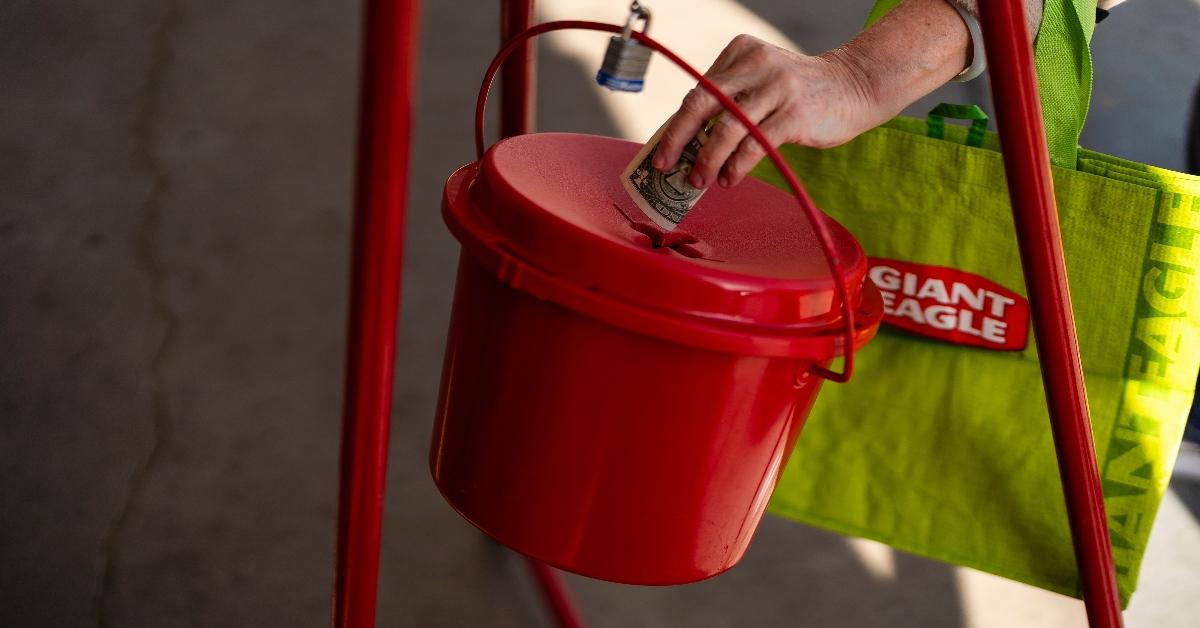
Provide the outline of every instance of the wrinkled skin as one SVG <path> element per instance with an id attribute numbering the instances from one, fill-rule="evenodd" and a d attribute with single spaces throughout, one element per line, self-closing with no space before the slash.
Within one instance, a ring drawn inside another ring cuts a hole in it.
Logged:
<path id="1" fill-rule="evenodd" d="M 816 147 L 827 147 L 842 144 L 880 121 L 872 111 L 872 103 L 864 77 L 849 63 L 835 54 L 810 56 L 780 48 L 747 35 L 740 35 L 727 46 L 706 74 L 724 92 L 731 95 L 775 146 L 789 141 Z M 693 171 L 692 185 L 706 187 L 720 178 L 722 185 L 736 184 L 765 155 L 765 151 L 747 132 L 746 128 L 731 115 L 722 115 L 711 128 L 708 140 Z M 717 99 L 702 88 L 696 87 L 686 97 L 664 133 L 654 165 L 660 169 L 674 163 L 683 147 L 706 121 L 720 113 L 722 108 Z"/>
<path id="2" fill-rule="evenodd" d="M 744 34 L 732 40 L 705 74 L 726 94 L 732 96 L 773 145 L 796 143 L 819 148 L 837 146 L 882 123 L 919 98 L 948 81 L 970 64 L 972 52 L 970 34 L 959 13 L 947 0 L 905 0 L 890 13 L 842 47 L 816 56 L 787 50 Z M 683 148 L 710 119 L 719 116 L 691 174 L 691 184 L 702 189 L 716 183 L 725 187 L 737 184 L 766 153 L 734 116 L 723 114 L 718 100 L 699 87 L 690 91 L 665 127 L 654 164 L 661 171 L 676 163 Z M 1042 0 L 1024 0 L 1032 34 L 1040 23 Z"/>

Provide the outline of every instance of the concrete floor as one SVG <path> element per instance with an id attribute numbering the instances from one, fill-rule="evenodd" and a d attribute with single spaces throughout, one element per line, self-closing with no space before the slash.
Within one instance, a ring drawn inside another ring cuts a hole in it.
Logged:
<path id="1" fill-rule="evenodd" d="M 136 0 L 59 3 L 7 0 L 0 13 L 0 626 L 319 626 L 326 622 L 332 557 L 359 24 L 357 10 L 335 2 Z M 429 481 L 425 463 L 457 249 L 437 214 L 441 185 L 449 171 L 471 159 L 470 121 L 477 81 L 496 44 L 496 3 L 425 2 L 420 86 L 380 596 L 380 626 L 526 626 L 547 624 L 518 562 L 479 535 L 444 504 Z M 571 578 L 586 614 L 596 626 L 1082 626 L 1079 602 L 783 521 L 768 518 L 743 565 L 714 581 L 676 588 L 625 587 Z M 1097 92 L 1085 143 L 1100 150 L 1179 169 L 1188 90 L 1198 75 L 1200 4 L 1181 2 L 1133 5 L 1102 26 L 1096 48 Z M 1194 573 L 1200 545 L 1192 513 L 1200 488 L 1182 479 L 1164 507 L 1139 596 L 1130 612 L 1132 626 L 1190 626 L 1186 603 L 1200 592 Z M 616 134 L 619 126 L 589 83 L 588 69 L 549 46 L 543 48 L 541 127 Z M 812 3 L 748 0 L 744 4 L 812 51 L 834 45 L 854 32 L 868 2 Z"/>

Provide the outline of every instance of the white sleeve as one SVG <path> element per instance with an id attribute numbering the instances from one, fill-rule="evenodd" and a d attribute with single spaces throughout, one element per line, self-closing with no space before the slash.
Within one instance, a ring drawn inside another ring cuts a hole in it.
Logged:
<path id="1" fill-rule="evenodd" d="M 970 64 L 951 81 L 958 82 L 966 82 L 978 77 L 986 70 L 986 55 L 984 50 L 982 34 L 978 20 L 978 0 L 947 0 L 958 11 L 968 29 L 972 44 L 972 58 Z M 1025 13 L 1031 36 L 1036 38 L 1040 26 L 1044 8 L 1044 0 L 1024 0 Z"/>

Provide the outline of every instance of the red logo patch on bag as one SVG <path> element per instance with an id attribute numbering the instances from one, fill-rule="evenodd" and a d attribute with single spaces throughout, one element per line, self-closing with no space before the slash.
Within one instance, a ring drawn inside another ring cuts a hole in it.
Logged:
<path id="1" fill-rule="evenodd" d="M 952 268 L 879 258 L 870 258 L 869 276 L 882 293 L 885 313 L 883 322 L 917 334 L 953 343 L 997 350 L 1024 350 L 1028 340 L 1029 308 L 1027 300 L 1014 292 L 984 277 Z"/>

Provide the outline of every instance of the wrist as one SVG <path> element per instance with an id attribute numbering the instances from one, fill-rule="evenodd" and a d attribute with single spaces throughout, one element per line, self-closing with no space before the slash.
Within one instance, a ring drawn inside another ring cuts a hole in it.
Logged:
<path id="1" fill-rule="evenodd" d="M 819 58 L 829 65 L 831 73 L 836 76 L 847 91 L 846 101 L 857 106 L 860 111 L 870 112 L 882 109 L 883 99 L 880 90 L 882 86 L 879 76 L 881 68 L 877 60 L 871 57 L 867 50 L 852 41 L 842 47 L 822 53 Z"/>
<path id="2" fill-rule="evenodd" d="M 898 113 L 905 107 L 958 75 L 969 63 L 970 33 L 958 11 L 946 0 L 904 0 L 901 4 L 841 48 L 826 54 L 840 59 L 857 73 L 881 122 Z"/>

